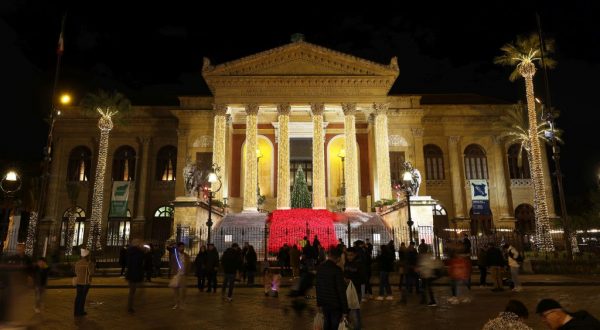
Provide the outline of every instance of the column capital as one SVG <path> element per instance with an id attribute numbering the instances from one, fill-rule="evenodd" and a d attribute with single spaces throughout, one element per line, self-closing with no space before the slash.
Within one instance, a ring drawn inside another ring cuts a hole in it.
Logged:
<path id="1" fill-rule="evenodd" d="M 343 103 L 341 104 L 343 112 L 345 116 L 355 115 L 356 111 L 356 103 Z"/>
<path id="2" fill-rule="evenodd" d="M 227 112 L 227 104 L 217 103 L 213 103 L 213 112 L 216 117 L 218 115 L 225 116 Z"/>
<path id="3" fill-rule="evenodd" d="M 257 115 L 259 111 L 259 105 L 255 103 L 250 103 L 252 104 L 245 104 L 245 111 L 247 115 Z"/>
<path id="4" fill-rule="evenodd" d="M 411 130 L 413 134 L 414 137 L 423 137 L 424 133 L 424 129 L 422 128 L 412 128 Z"/>
<path id="5" fill-rule="evenodd" d="M 312 115 L 323 115 L 324 109 L 324 103 L 310 103 L 310 104 Z"/>
<path id="6" fill-rule="evenodd" d="M 461 137 L 462 136 L 449 136 L 448 139 L 451 144 L 456 144 L 460 141 Z"/>
<path id="7" fill-rule="evenodd" d="M 277 105 L 277 109 L 278 115 L 289 115 L 291 111 L 291 107 L 289 103 L 282 103 Z"/>
<path id="8" fill-rule="evenodd" d="M 389 107 L 389 103 L 373 103 L 373 113 L 375 116 L 380 115 L 386 115 Z"/>

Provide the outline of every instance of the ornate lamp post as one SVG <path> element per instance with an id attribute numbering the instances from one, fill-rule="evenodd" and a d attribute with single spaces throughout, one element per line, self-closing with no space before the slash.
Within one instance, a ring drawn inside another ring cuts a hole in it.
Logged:
<path id="1" fill-rule="evenodd" d="M 207 234 L 207 244 L 211 244 L 211 228 L 213 224 L 212 219 L 212 199 L 214 198 L 214 194 L 219 191 L 222 187 L 222 183 L 221 178 L 218 174 L 220 170 L 217 164 L 212 164 L 212 170 L 208 176 L 208 180 L 210 187 L 208 190 L 208 201 L 209 199 L 208 206 L 209 210 L 207 224 L 208 231 Z M 215 189 L 214 184 L 218 182 L 218 188 Z"/>
<path id="2" fill-rule="evenodd" d="M 410 201 L 410 197 L 412 194 L 414 182 L 413 181 L 413 176 L 411 172 L 409 171 L 405 171 L 403 175 L 402 187 L 405 190 L 407 201 L 408 219 L 407 224 L 409 227 L 409 236 L 410 242 L 413 242 L 413 234 L 412 227 L 414 223 L 412 220 L 411 214 Z"/>

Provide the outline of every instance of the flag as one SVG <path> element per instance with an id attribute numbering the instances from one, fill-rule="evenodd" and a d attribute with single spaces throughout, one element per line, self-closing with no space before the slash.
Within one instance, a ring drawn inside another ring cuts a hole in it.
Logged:
<path id="1" fill-rule="evenodd" d="M 57 53 L 58 55 L 62 55 L 64 51 L 64 43 L 63 32 L 62 30 L 59 36 L 57 48 Z"/>

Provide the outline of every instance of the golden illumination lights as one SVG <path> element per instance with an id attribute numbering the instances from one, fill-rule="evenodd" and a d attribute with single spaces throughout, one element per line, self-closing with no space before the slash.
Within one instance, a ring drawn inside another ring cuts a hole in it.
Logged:
<path id="1" fill-rule="evenodd" d="M 65 251 L 66 255 L 71 255 L 72 253 L 73 241 L 74 236 L 75 224 L 77 217 L 74 206 L 73 206 L 69 212 L 67 227 L 65 241 Z"/>
<path id="2" fill-rule="evenodd" d="M 34 211 L 32 211 L 30 215 L 29 223 L 27 231 L 27 236 L 25 246 L 25 252 L 26 254 L 31 256 L 33 253 L 35 238 L 36 231 L 38 219 L 38 212 Z"/>
<path id="3" fill-rule="evenodd" d="M 289 122 L 290 104 L 280 104 L 278 107 L 279 135 L 278 146 L 278 167 L 277 171 L 278 176 L 277 189 L 277 209 L 290 209 L 290 178 L 289 161 L 290 157 L 289 146 Z"/>
<path id="4" fill-rule="evenodd" d="M 63 105 L 67 105 L 71 103 L 71 97 L 70 95 L 65 93 L 66 94 L 62 94 L 60 98 L 60 103 Z"/>
<path id="5" fill-rule="evenodd" d="M 312 154 L 313 162 L 313 180 L 312 184 L 313 190 L 313 209 L 326 209 L 325 182 L 324 155 L 324 143 L 323 118 L 324 104 L 320 103 L 311 104 L 313 127 L 313 156 Z"/>

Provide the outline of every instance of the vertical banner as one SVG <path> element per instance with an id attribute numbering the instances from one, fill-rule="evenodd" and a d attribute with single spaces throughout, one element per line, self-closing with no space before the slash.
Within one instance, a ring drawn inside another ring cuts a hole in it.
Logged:
<path id="1" fill-rule="evenodd" d="M 127 217 L 127 210 L 129 190 L 130 181 L 114 181 L 113 183 L 109 215 L 112 217 Z"/>
<path id="2" fill-rule="evenodd" d="M 471 195 L 472 203 L 472 210 L 474 215 L 490 215 L 489 198 L 489 189 L 487 180 L 470 180 Z"/>

